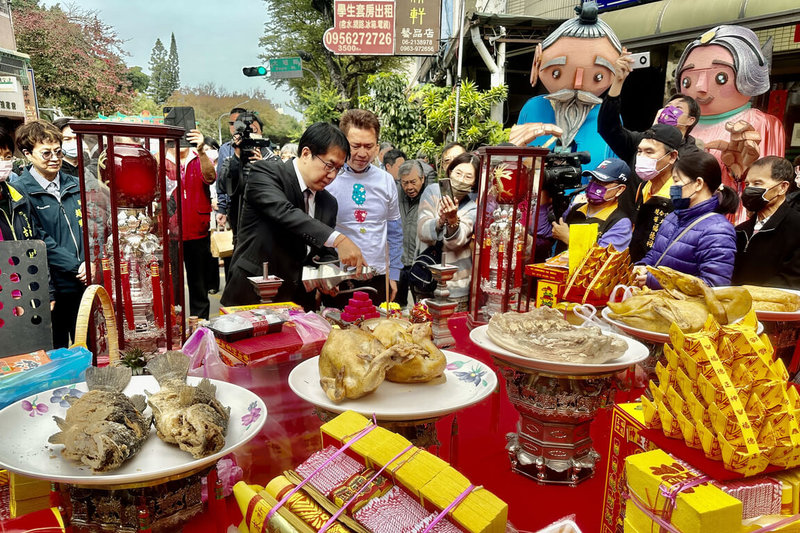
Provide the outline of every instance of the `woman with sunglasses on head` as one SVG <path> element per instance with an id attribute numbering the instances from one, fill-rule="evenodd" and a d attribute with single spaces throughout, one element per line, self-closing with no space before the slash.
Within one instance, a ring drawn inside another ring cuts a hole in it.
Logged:
<path id="1" fill-rule="evenodd" d="M 29 199 L 36 224 L 41 228 L 47 248 L 47 257 L 50 275 L 54 290 L 55 304 L 52 315 L 53 344 L 55 348 L 68 346 L 75 336 L 75 323 L 86 280 L 82 232 L 83 222 L 78 178 L 60 171 L 63 157 L 61 132 L 50 123 L 43 120 L 36 120 L 19 127 L 16 133 L 16 144 L 31 166 L 23 171 L 13 185 Z"/>
<path id="2" fill-rule="evenodd" d="M 736 253 L 736 237 L 734 228 L 724 215 L 737 211 L 740 199 L 734 190 L 722 184 L 722 171 L 716 158 L 707 152 L 695 152 L 678 158 L 673 170 L 670 197 L 675 210 L 666 217 L 656 235 L 653 247 L 644 258 L 641 265 L 635 266 L 636 283 L 641 286 L 645 284 L 652 288 L 660 288 L 659 284 L 646 270 L 643 265 L 669 267 L 680 272 L 698 277 L 710 286 L 730 285 Z"/>

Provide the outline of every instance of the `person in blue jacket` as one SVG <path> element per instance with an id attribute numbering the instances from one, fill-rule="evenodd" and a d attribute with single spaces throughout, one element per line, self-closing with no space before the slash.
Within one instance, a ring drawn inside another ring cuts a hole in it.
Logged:
<path id="1" fill-rule="evenodd" d="M 549 94 L 539 95 L 532 98 L 523 106 L 516 125 L 511 129 L 510 142 L 519 146 L 541 146 L 553 136 L 559 137 L 560 146 L 568 151 L 588 151 L 591 155 L 590 168 L 596 168 L 605 158 L 616 157 L 598 132 L 597 121 L 602 95 L 610 86 L 615 76 L 615 64 L 622 51 L 621 43 L 609 26 L 598 18 L 596 2 L 588 1 L 576 9 L 578 16 L 563 23 L 536 48 L 531 73 L 531 85 L 536 86 L 539 79 Z"/>
<path id="2" fill-rule="evenodd" d="M 710 286 L 730 285 L 737 251 L 735 229 L 724 215 L 735 212 L 739 204 L 739 197 L 733 189 L 722 185 L 722 171 L 716 158 L 707 152 L 695 152 L 679 158 L 673 170 L 673 184 L 670 189 L 670 197 L 675 210 L 666 217 L 658 231 L 653 246 L 643 259 L 643 265 L 669 267 L 683 273 L 697 276 Z M 648 287 L 658 289 L 661 285 L 641 266 L 635 266 L 636 283 L 641 286 L 646 283 Z"/>
<path id="3" fill-rule="evenodd" d="M 47 248 L 47 255 L 50 277 L 53 285 L 55 302 L 52 315 L 53 342 L 54 348 L 69 347 L 70 337 L 74 341 L 77 315 L 86 280 L 83 244 L 83 222 L 78 178 L 60 171 L 63 157 L 61 132 L 50 123 L 42 120 L 35 120 L 20 126 L 16 134 L 17 146 L 31 164 L 30 168 L 24 170 L 14 185 L 30 201 L 35 222 L 41 229 Z"/>

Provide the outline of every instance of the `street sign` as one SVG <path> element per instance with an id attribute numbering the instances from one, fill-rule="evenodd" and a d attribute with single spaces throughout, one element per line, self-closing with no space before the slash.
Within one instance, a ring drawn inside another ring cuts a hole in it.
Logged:
<path id="1" fill-rule="evenodd" d="M 283 79 L 292 78 L 299 78 L 303 77 L 302 66 L 302 61 L 300 57 L 287 57 L 285 58 L 270 59 L 270 76 L 273 78 Z"/>

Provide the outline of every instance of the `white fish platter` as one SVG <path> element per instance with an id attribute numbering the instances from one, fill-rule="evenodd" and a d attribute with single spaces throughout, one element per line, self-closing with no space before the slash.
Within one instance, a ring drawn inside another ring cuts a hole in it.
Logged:
<path id="1" fill-rule="evenodd" d="M 48 443 L 49 436 L 60 431 L 52 416 L 64 417 L 69 405 L 64 398 L 68 395 L 79 396 L 87 391 L 86 382 L 49 390 L 26 398 L 4 408 L 0 413 L 0 467 L 28 476 L 60 482 L 84 485 L 120 485 L 159 480 L 195 470 L 211 464 L 245 444 L 261 430 L 267 417 L 267 409 L 262 399 L 248 390 L 236 385 L 211 379 L 217 390 L 216 397 L 222 405 L 231 408 L 224 449 L 214 454 L 197 460 L 174 445 L 164 443 L 156 434 L 155 428 L 151 425 L 149 437 L 136 455 L 115 471 L 95 473 L 90 467 L 65 459 L 61 454 L 62 445 Z M 123 392 L 130 397 L 135 394 L 156 393 L 160 388 L 153 376 L 134 376 Z M 188 383 L 196 386 L 202 379 L 189 376 Z M 147 417 L 150 413 L 149 406 L 144 412 Z"/>

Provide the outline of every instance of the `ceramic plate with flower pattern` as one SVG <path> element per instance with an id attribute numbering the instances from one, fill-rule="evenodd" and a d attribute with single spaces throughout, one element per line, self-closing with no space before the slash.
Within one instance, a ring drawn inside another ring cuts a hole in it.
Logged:
<path id="1" fill-rule="evenodd" d="M 86 392 L 86 384 L 82 383 L 53 389 L 33 395 L 8 406 L 0 412 L 0 427 L 3 431 L 2 445 L 0 445 L 0 466 L 25 475 L 57 481 L 87 485 L 127 484 L 159 479 L 189 471 L 213 463 L 246 443 L 260 431 L 267 417 L 267 409 L 261 398 L 244 388 L 221 381 L 211 380 L 217 388 L 217 398 L 222 404 L 231 408 L 225 448 L 210 456 L 197 460 L 177 447 L 165 443 L 155 435 L 155 429 L 151 426 L 151 434 L 140 451 L 120 468 L 108 473 L 95 473 L 88 467 L 64 459 L 59 452 L 64 446 L 48 444 L 48 437 L 58 431 L 53 415 L 63 417 L 69 406 L 69 397 L 79 397 Z M 158 391 L 159 387 L 153 376 L 134 376 L 124 391 L 128 396 Z M 189 377 L 189 384 L 198 384 L 201 378 Z M 149 414 L 149 407 L 144 414 Z"/>
<path id="2" fill-rule="evenodd" d="M 429 383 L 396 383 L 384 381 L 376 391 L 356 400 L 346 400 L 336 405 L 329 399 L 319 384 L 318 357 L 304 361 L 295 367 L 289 377 L 289 385 L 296 394 L 305 400 L 326 410 L 338 413 L 352 410 L 367 416 L 375 415 L 378 420 L 419 420 L 443 416 L 480 402 L 497 388 L 497 377 L 493 370 L 482 362 L 455 352 L 443 350 L 447 360 L 444 381 L 435 380 Z"/>

